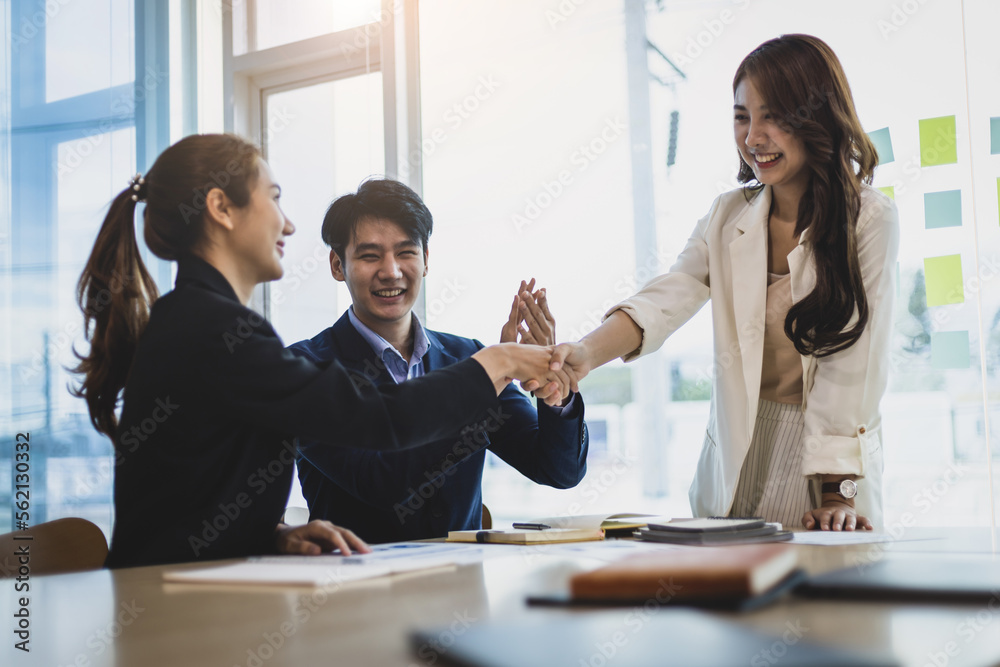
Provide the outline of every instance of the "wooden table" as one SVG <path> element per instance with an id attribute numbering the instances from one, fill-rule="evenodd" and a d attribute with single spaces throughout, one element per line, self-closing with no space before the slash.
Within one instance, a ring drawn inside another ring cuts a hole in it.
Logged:
<path id="1" fill-rule="evenodd" d="M 31 578 L 31 653 L 14 650 L 12 614 L 16 604 L 12 580 L 2 581 L 2 665 L 87 666 L 215 666 L 274 667 L 288 665 L 422 665 L 407 642 L 412 629 L 450 626 L 456 633 L 487 620 L 528 616 L 540 623 L 569 615 L 590 613 L 586 610 L 526 607 L 525 595 L 560 589 L 571 574 L 599 565 L 593 560 L 550 556 L 541 552 L 530 556 L 513 554 L 447 571 L 355 584 L 336 591 L 282 588 L 234 589 L 164 585 L 161 566 Z M 983 605 L 939 605 L 813 601 L 791 597 L 750 614 L 717 613 L 757 631 L 779 636 L 792 624 L 804 629 L 809 641 L 834 645 L 850 644 L 873 655 L 893 657 L 903 665 L 1000 665 L 1000 611 L 991 612 Z M 943 539 L 845 547 L 798 547 L 804 568 L 815 573 L 852 565 L 860 558 L 907 552 L 945 552 L 953 554 L 957 567 L 968 552 L 991 553 L 989 529 L 910 530 L 906 536 Z"/>

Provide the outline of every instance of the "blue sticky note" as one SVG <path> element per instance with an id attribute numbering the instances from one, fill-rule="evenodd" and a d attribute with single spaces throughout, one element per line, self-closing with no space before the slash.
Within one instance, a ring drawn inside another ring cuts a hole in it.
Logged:
<path id="1" fill-rule="evenodd" d="M 925 216 L 925 229 L 962 226 L 961 195 L 961 190 L 949 190 L 951 191 L 930 192 L 924 194 Z"/>
<path id="2" fill-rule="evenodd" d="M 936 370 L 957 369 L 965 369 L 970 367 L 970 341 L 968 331 L 955 331 L 951 332 L 939 332 L 931 334 L 931 367 Z"/>
<path id="3" fill-rule="evenodd" d="M 875 145 L 879 157 L 878 164 L 886 164 L 894 161 L 894 156 L 890 134 L 888 127 L 869 133 L 869 137 Z"/>
<path id="4" fill-rule="evenodd" d="M 991 117 L 990 121 L 991 127 L 991 154 L 1000 154 L 1000 117 Z"/>

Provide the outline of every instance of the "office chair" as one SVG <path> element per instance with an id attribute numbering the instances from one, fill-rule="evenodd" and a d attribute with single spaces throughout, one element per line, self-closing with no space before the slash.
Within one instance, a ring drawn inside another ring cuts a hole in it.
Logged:
<path id="1" fill-rule="evenodd" d="M 100 528 L 90 521 L 80 518 L 63 518 L 36 525 L 26 529 L 0 535 L 0 578 L 12 578 L 17 576 L 21 564 L 17 554 L 27 547 L 31 575 L 55 574 L 99 569 L 103 567 L 108 551 L 108 546 L 104 535 Z"/>

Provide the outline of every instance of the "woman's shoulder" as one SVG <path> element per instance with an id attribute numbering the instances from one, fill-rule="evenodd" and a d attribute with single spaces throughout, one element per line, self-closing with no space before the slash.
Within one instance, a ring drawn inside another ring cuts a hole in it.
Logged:
<path id="1" fill-rule="evenodd" d="M 742 186 L 720 193 L 715 199 L 712 206 L 712 210 L 727 211 L 741 210 L 752 205 L 758 198 L 765 195 L 765 188 L 761 187 L 754 187 Z"/>
<path id="2" fill-rule="evenodd" d="M 196 284 L 182 284 L 156 301 L 151 311 L 149 327 L 156 331 L 159 335 L 185 345 L 227 347 L 227 341 L 234 337 L 241 340 L 256 334 L 272 335 L 273 331 L 266 319 L 257 312 L 226 296 Z"/>
<path id="3" fill-rule="evenodd" d="M 890 226 L 898 229 L 898 211 L 894 200 L 878 189 L 863 182 L 860 193 L 861 203 L 858 222 L 858 228 L 861 233 L 875 222 L 878 227 Z"/>
<path id="4" fill-rule="evenodd" d="M 765 188 L 753 188 L 743 186 L 720 193 L 713 201 L 708 211 L 702 219 L 702 224 L 707 229 L 714 229 L 718 231 L 722 228 L 727 227 L 741 218 L 745 212 L 762 202 L 766 203 L 761 198 L 767 199 L 768 195 Z"/>

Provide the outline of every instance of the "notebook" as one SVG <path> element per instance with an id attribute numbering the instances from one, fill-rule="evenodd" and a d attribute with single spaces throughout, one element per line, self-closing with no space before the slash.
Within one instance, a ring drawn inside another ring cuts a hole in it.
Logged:
<path id="1" fill-rule="evenodd" d="M 829 648 L 811 643 L 806 635 L 793 642 L 783 641 L 780 633 L 788 630 L 783 624 L 776 635 L 757 632 L 696 610 L 661 608 L 657 612 L 632 621 L 620 611 L 601 611 L 557 617 L 535 614 L 508 621 L 482 621 L 458 633 L 443 627 L 416 632 L 411 637 L 411 648 L 424 664 L 449 665 L 467 667 L 523 667 L 531 665 L 550 667 L 574 667 L 604 665 L 608 667 L 714 667 L 736 665 L 773 664 L 767 661 L 776 642 L 786 648 L 777 664 L 804 667 L 879 667 L 897 664 L 892 661 L 837 648 Z"/>
<path id="2" fill-rule="evenodd" d="M 744 599 L 766 593 L 791 574 L 797 567 L 796 550 L 786 545 L 749 545 L 733 547 L 673 550 L 632 555 L 595 570 L 574 575 L 570 580 L 570 596 L 578 600 L 636 600 L 659 599 L 668 595 L 671 600 L 682 601 L 689 599 Z"/>
<path id="3" fill-rule="evenodd" d="M 559 543 L 604 540 L 604 532 L 599 528 L 554 528 L 539 530 L 474 530 L 450 531 L 446 539 L 449 542 L 465 542 L 526 545 L 531 544 Z"/>

